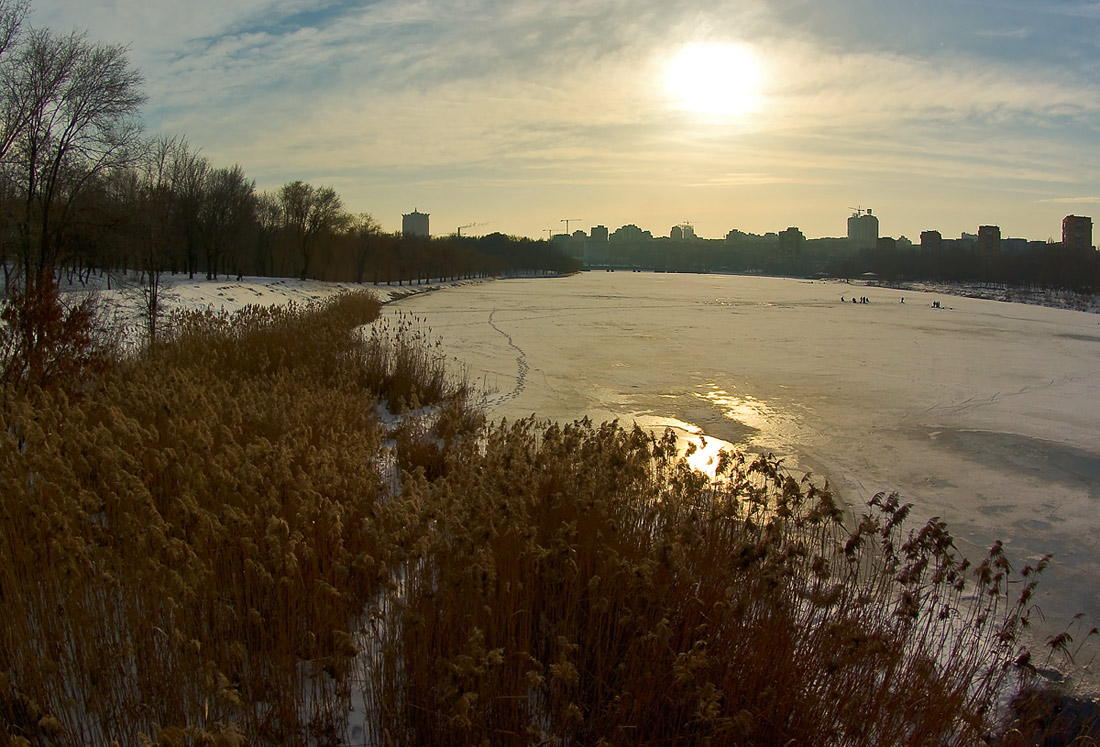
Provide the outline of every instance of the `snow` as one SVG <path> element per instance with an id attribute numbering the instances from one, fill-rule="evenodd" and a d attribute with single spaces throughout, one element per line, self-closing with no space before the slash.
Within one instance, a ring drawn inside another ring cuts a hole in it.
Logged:
<path id="1" fill-rule="evenodd" d="M 789 466 L 824 476 L 855 512 L 878 491 L 899 491 L 903 501 L 915 503 L 910 526 L 936 515 L 946 520 L 965 556 L 979 560 L 995 539 L 1002 539 L 1017 568 L 1054 552 L 1037 599 L 1046 621 L 1036 627 L 1037 650 L 1045 638 L 1063 630 L 1077 611 L 1086 612 L 1084 631 L 1100 622 L 1100 510 L 1100 314 L 953 295 L 957 288 L 893 289 L 836 282 L 737 276 L 591 272 L 565 278 L 405 286 L 378 286 L 262 278 L 210 281 L 164 276 L 165 302 L 170 306 L 235 310 L 251 303 L 273 304 L 318 300 L 346 289 L 370 289 L 390 304 L 383 313 L 412 312 L 441 337 L 453 365 L 486 390 L 484 403 L 492 419 L 536 416 L 565 422 L 585 417 L 675 429 L 685 440 L 703 446 L 692 459 L 703 468 L 722 446 L 774 453 Z M 132 276 L 125 288 L 99 292 L 135 330 L 140 289 Z M 851 304 L 852 295 L 869 297 L 869 304 Z M 441 294 L 422 292 L 461 285 Z"/>
<path id="2" fill-rule="evenodd" d="M 385 304 L 408 295 L 479 282 L 479 280 L 445 281 L 415 285 L 362 284 L 245 276 L 240 279 L 221 279 L 189 278 L 185 275 L 164 273 L 160 281 L 160 300 L 165 314 L 174 310 L 209 310 L 233 313 L 249 305 L 282 305 L 293 302 L 302 304 L 323 300 L 344 291 L 371 291 Z M 143 301 L 144 277 L 134 272 L 123 274 L 95 275 L 86 284 L 61 278 L 60 287 L 65 294 L 95 293 L 103 303 L 115 327 L 123 331 L 125 342 L 132 344 L 139 340 L 143 326 L 141 312 Z"/>
<path id="3" fill-rule="evenodd" d="M 1100 315 L 1057 308 L 837 282 L 736 276 L 598 272 L 551 280 L 512 280 L 403 300 L 394 307 L 424 319 L 473 379 L 491 390 L 486 399 L 490 418 L 537 416 L 566 422 L 583 417 L 673 427 L 688 440 L 706 439 L 710 455 L 720 443 L 783 457 L 786 465 L 824 476 L 855 511 L 878 491 L 898 491 L 903 501 L 915 503 L 911 527 L 935 515 L 945 519 L 965 556 L 979 560 L 998 537 L 1018 567 L 1054 552 L 1037 599 L 1046 620 L 1037 630 L 1039 641 L 1062 630 L 1078 610 L 1087 613 L 1087 629 L 1100 621 L 1100 510 Z M 869 297 L 869 304 L 851 304 L 852 295 Z"/>

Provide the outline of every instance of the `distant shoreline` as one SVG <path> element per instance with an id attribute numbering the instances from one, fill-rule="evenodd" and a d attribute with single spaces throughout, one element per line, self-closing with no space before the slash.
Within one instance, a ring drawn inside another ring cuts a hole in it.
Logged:
<path id="1" fill-rule="evenodd" d="M 1059 309 L 1081 311 L 1095 314 L 1100 313 L 1100 297 L 1093 295 L 1086 295 L 1070 291 L 1045 290 L 1041 291 L 1017 287 L 993 287 L 976 284 L 961 284 L 918 282 L 906 282 L 888 285 L 872 281 L 864 283 L 860 280 L 860 284 L 906 291 L 936 293 L 969 298 L 1035 305 Z"/>

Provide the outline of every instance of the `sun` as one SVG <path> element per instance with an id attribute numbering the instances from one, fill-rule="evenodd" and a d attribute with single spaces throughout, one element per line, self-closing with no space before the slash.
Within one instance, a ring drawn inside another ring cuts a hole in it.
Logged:
<path id="1" fill-rule="evenodd" d="M 746 45 L 731 43 L 694 43 L 685 46 L 669 61 L 665 69 L 664 84 L 667 92 L 678 108 L 704 115 L 731 117 L 748 113 L 759 105 L 760 66 L 754 51 Z"/>

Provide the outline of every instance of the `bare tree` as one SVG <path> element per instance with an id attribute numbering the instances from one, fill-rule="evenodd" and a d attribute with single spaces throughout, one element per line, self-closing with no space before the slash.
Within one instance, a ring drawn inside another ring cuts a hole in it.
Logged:
<path id="1" fill-rule="evenodd" d="M 179 207 L 178 228 L 183 238 L 183 259 L 189 278 L 193 279 L 198 267 L 201 239 L 201 233 L 199 225 L 206 182 L 211 166 L 208 160 L 198 155 L 185 151 L 177 156 L 174 169 L 173 184 Z"/>
<path id="2" fill-rule="evenodd" d="M 17 58 L 12 53 L 22 33 L 22 26 L 29 8 L 29 0 L 0 0 L 0 162 L 5 162 L 14 143 L 24 129 L 28 115 L 28 108 L 26 104 L 27 92 L 16 85 Z M 11 229 L 18 224 L 18 191 L 9 174 L 5 174 L 0 189 L 2 193 L 2 234 L 0 238 L 0 263 L 3 267 L 4 277 L 4 294 L 10 290 L 14 262 L 18 262 L 22 255 L 17 251 L 18 242 Z"/>
<path id="3" fill-rule="evenodd" d="M 29 91 L 24 87 L 19 85 L 20 77 L 17 73 L 19 69 L 18 61 L 12 51 L 16 48 L 22 33 L 22 25 L 29 8 L 29 0 L 0 0 L 0 159 L 6 157 L 13 144 L 23 131 L 31 111 Z"/>
<path id="4" fill-rule="evenodd" d="M 301 279 L 305 281 L 310 271 L 312 261 L 319 241 L 339 230 L 348 221 L 343 209 L 342 200 L 333 188 L 328 186 L 316 187 L 298 180 L 284 185 L 279 194 L 286 229 L 301 257 Z"/>
<path id="5" fill-rule="evenodd" d="M 25 202 L 21 226 L 24 266 L 28 281 L 35 281 L 56 265 L 57 238 L 74 198 L 93 178 L 107 170 L 133 162 L 140 142 L 140 127 L 135 117 L 144 100 L 141 75 L 130 67 L 123 46 L 90 44 L 83 34 L 57 35 L 47 30 L 31 30 L 15 64 L 12 85 L 27 107 L 27 117 L 12 147 L 16 168 L 20 172 Z"/>
<path id="6" fill-rule="evenodd" d="M 368 260 L 381 232 L 381 225 L 369 214 L 364 212 L 353 217 L 350 221 L 348 231 L 354 263 L 356 283 L 362 283 L 366 272 Z"/>
<path id="7" fill-rule="evenodd" d="M 255 198 L 254 182 L 247 180 L 241 165 L 215 169 L 207 173 L 198 214 L 198 229 L 206 255 L 207 279 L 216 279 L 219 267 L 234 245 L 239 245 L 253 213 Z M 236 265 L 239 271 L 239 257 Z"/>
<path id="8" fill-rule="evenodd" d="M 162 299 L 161 276 L 179 256 L 184 245 L 180 191 L 181 177 L 192 159 L 186 139 L 163 136 L 150 141 L 144 158 L 133 178 L 133 195 L 131 203 L 134 221 L 134 250 L 142 280 L 142 308 L 148 342 L 155 345 L 159 320 L 162 314 Z"/>
<path id="9" fill-rule="evenodd" d="M 279 195 L 269 192 L 263 192 L 256 196 L 254 215 L 254 271 L 261 276 L 269 276 L 275 273 L 274 250 L 277 238 L 283 226 L 283 215 Z"/>

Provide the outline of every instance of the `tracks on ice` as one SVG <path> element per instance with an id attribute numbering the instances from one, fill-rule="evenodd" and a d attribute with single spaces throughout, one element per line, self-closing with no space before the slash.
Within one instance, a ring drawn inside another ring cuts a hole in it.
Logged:
<path id="1" fill-rule="evenodd" d="M 513 337 L 500 328 L 494 321 L 495 309 L 489 314 L 488 325 L 504 337 L 508 345 L 517 352 L 516 363 L 517 370 L 515 384 L 512 390 L 486 403 L 490 407 L 499 406 L 515 398 L 522 392 L 526 385 L 529 368 L 526 352 L 514 343 Z"/>

